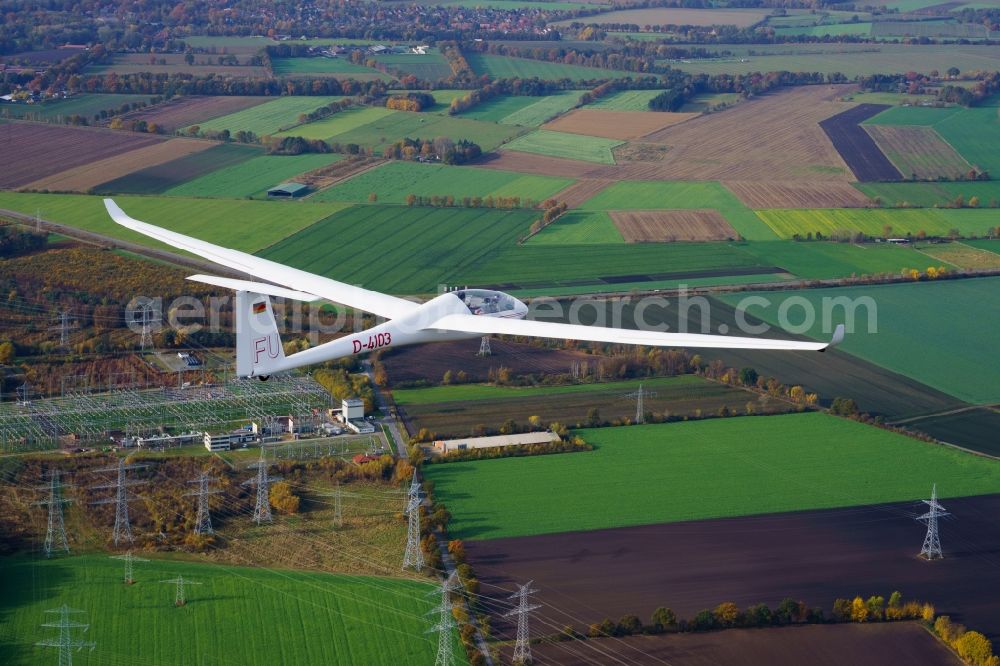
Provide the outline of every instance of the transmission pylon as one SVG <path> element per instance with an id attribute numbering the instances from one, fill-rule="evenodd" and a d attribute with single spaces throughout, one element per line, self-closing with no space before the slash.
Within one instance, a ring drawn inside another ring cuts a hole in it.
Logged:
<path id="1" fill-rule="evenodd" d="M 450 594 L 454 589 L 455 582 L 453 573 L 442 584 L 440 605 L 428 612 L 428 616 L 436 614 L 438 619 L 426 633 L 438 633 L 438 647 L 434 666 L 450 666 L 454 663 L 453 646 L 453 633 L 456 625 L 452 611 Z M 436 590 L 430 594 L 439 594 Z"/>
<path id="2" fill-rule="evenodd" d="M 490 336 L 482 336 L 481 343 L 477 356 L 482 357 L 491 356 L 492 354 L 490 343 Z"/>
<path id="3" fill-rule="evenodd" d="M 407 509 L 408 522 L 407 541 L 403 562 L 403 570 L 410 566 L 418 572 L 421 571 L 424 565 L 424 555 L 420 545 L 420 513 L 419 509 L 421 502 L 419 494 L 411 497 Z"/>
<path id="4" fill-rule="evenodd" d="M 40 626 L 59 629 L 59 638 L 46 639 L 35 644 L 41 647 L 55 647 L 59 649 L 59 666 L 72 666 L 72 656 L 74 648 L 79 651 L 88 646 L 92 652 L 96 645 L 94 642 L 85 641 L 73 638 L 72 629 L 80 629 L 82 634 L 88 630 L 89 625 L 70 620 L 70 615 L 84 613 L 85 611 L 73 609 L 64 604 L 59 608 L 46 610 L 45 613 L 58 614 L 60 619 L 56 622 L 48 622 Z"/>
<path id="5" fill-rule="evenodd" d="M 919 555 L 929 560 L 943 559 L 938 527 L 938 519 L 950 515 L 937 500 L 936 484 L 933 484 L 931 500 L 922 500 L 928 507 L 928 511 L 916 519 L 927 522 L 927 532 Z"/>
<path id="6" fill-rule="evenodd" d="M 334 512 L 333 521 L 336 527 L 343 527 L 343 507 L 342 503 L 344 497 L 360 497 L 356 493 L 344 492 L 341 488 L 339 480 L 337 480 L 333 490 L 329 492 L 316 492 L 315 495 L 322 497 L 329 497 L 333 499 L 333 504 Z"/>
<path id="7" fill-rule="evenodd" d="M 140 342 L 140 346 L 143 351 L 148 347 L 152 347 L 152 338 L 151 333 L 153 309 L 152 303 L 146 302 L 141 307 L 141 312 L 140 316 L 142 325 Z"/>
<path id="8" fill-rule="evenodd" d="M 70 311 L 64 310 L 59 312 L 58 317 L 59 323 L 55 326 L 51 327 L 50 330 L 58 330 L 60 334 L 60 348 L 64 350 L 68 349 L 69 341 L 69 333 L 71 328 L 75 328 L 76 326 L 75 321 L 71 326 L 70 319 Z"/>
<path id="9" fill-rule="evenodd" d="M 513 658 L 513 664 L 526 665 L 532 663 L 532 658 L 530 646 L 529 613 L 539 608 L 541 606 L 529 603 L 529 595 L 539 591 L 530 587 L 533 581 L 529 581 L 526 585 L 518 586 L 518 591 L 508 598 L 517 600 L 517 606 L 506 613 L 505 617 L 517 616 L 517 627 L 516 640 Z"/>
<path id="10" fill-rule="evenodd" d="M 39 489 L 49 491 L 48 498 L 37 503 L 48 507 L 47 531 L 44 546 L 46 557 L 51 557 L 54 551 L 61 550 L 68 554 L 69 550 L 63 515 L 63 505 L 72 501 L 62 497 L 62 490 L 65 486 L 59 482 L 59 469 L 53 469 L 50 474 L 50 484 Z"/>
<path id="11" fill-rule="evenodd" d="M 634 423 L 639 424 L 643 423 L 645 414 L 644 403 L 644 398 L 655 397 L 657 394 L 653 391 L 644 390 L 643 385 L 640 383 L 638 390 L 630 393 L 624 394 L 622 398 L 632 399 L 636 399 L 636 414 Z"/>
<path id="12" fill-rule="evenodd" d="M 187 493 L 186 496 L 198 496 L 198 506 L 195 530 L 195 534 L 214 534 L 210 516 L 208 499 L 210 495 L 222 492 L 218 489 L 210 489 L 209 484 L 215 480 L 204 471 L 197 478 L 189 481 L 188 483 L 198 483 L 198 491 Z"/>
<path id="13" fill-rule="evenodd" d="M 194 582 L 179 575 L 174 579 L 162 580 L 161 583 L 170 583 L 175 585 L 175 606 L 184 606 L 186 603 L 185 586 L 190 585 L 201 585 L 201 582 Z"/>
<path id="14" fill-rule="evenodd" d="M 258 471 L 255 477 L 244 482 L 244 486 L 251 485 L 255 486 L 256 494 L 255 507 L 253 517 L 254 522 L 258 525 L 264 522 L 270 523 L 273 519 L 269 499 L 269 487 L 271 482 L 279 480 L 281 477 L 269 477 L 268 472 L 268 464 L 266 460 L 266 451 L 262 444 L 259 461 L 250 466 Z"/>
<path id="15" fill-rule="evenodd" d="M 93 489 L 115 489 L 115 495 L 114 499 L 99 500 L 91 504 L 103 504 L 116 503 L 116 515 L 113 533 L 114 545 L 118 546 L 120 541 L 127 540 L 130 544 L 134 542 L 129 519 L 128 502 L 132 500 L 128 495 L 128 488 L 145 482 L 137 480 L 127 481 L 126 476 L 126 471 L 149 466 L 144 464 L 126 464 L 125 459 L 121 458 L 117 466 L 104 468 L 94 471 L 101 472 L 117 471 L 116 483 L 97 486 Z"/>
<path id="16" fill-rule="evenodd" d="M 404 515 L 408 514 L 410 505 L 413 499 L 420 496 L 420 483 L 415 471 L 414 472 L 411 478 L 411 483 L 408 489 L 404 507 Z"/>
<path id="17" fill-rule="evenodd" d="M 149 559 L 140 558 L 133 555 L 131 550 L 124 554 L 111 556 L 111 559 L 121 560 L 125 562 L 124 567 L 124 583 L 127 585 L 132 585 L 135 581 L 133 576 L 134 566 L 134 562 L 149 562 Z"/>

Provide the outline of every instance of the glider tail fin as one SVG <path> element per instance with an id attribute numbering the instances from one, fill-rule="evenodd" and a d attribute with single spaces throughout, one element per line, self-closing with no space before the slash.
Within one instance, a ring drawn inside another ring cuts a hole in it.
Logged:
<path id="1" fill-rule="evenodd" d="M 234 313 L 236 326 L 237 366 L 237 375 L 241 377 L 265 377 L 278 369 L 285 357 L 269 295 L 240 290 L 236 294 Z"/>

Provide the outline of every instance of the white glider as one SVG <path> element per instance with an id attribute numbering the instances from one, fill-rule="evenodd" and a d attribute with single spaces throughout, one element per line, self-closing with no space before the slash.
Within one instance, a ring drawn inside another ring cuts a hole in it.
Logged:
<path id="1" fill-rule="evenodd" d="M 524 320 L 529 308 L 524 303 L 504 292 L 482 289 L 467 289 L 449 292 L 421 304 L 381 293 L 367 290 L 293 268 L 235 250 L 224 248 L 130 218 L 112 199 L 104 199 L 105 206 L 116 224 L 266 282 L 248 281 L 198 274 L 187 278 L 236 291 L 234 316 L 237 336 L 237 375 L 265 379 L 271 374 L 376 350 L 429 342 L 472 338 L 492 334 L 499 334 L 651 346 L 772 350 L 822 351 L 842 341 L 844 334 L 843 325 L 838 326 L 830 343 L 823 343 L 729 336 L 645 331 Z M 349 335 L 285 357 L 271 305 L 270 296 L 308 301 L 324 299 L 384 317 L 389 320 L 362 332 Z"/>

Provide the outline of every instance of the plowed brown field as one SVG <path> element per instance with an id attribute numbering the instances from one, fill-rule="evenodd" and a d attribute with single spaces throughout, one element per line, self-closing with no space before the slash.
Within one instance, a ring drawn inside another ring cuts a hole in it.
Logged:
<path id="1" fill-rule="evenodd" d="M 611 211 L 609 215 L 627 243 L 667 242 L 678 241 L 710 241 L 734 239 L 739 235 L 717 210 L 660 210 L 658 211 Z"/>
<path id="2" fill-rule="evenodd" d="M 206 97 L 201 95 L 182 98 L 126 114 L 123 118 L 131 120 L 142 120 L 155 123 L 169 132 L 252 107 L 274 99 L 270 97 L 227 96 Z"/>
<path id="3" fill-rule="evenodd" d="M 588 177 L 591 172 L 603 172 L 607 169 L 596 164 L 575 160 L 558 158 L 513 151 L 502 151 L 504 152 L 490 154 L 476 165 L 481 167 L 559 177 L 578 178 Z M 613 175 L 609 178 L 618 178 Z M 606 178 L 609 176 L 596 176 Z"/>
<path id="4" fill-rule="evenodd" d="M 570 208 L 575 207 L 589 199 L 615 182 L 614 180 L 600 179 L 580 179 L 575 183 L 551 196 L 550 198 L 560 202 L 565 202 Z"/>
<path id="5" fill-rule="evenodd" d="M 159 165 L 175 159 L 205 150 L 217 144 L 215 142 L 184 138 L 177 138 L 152 144 L 115 156 L 80 165 L 38 180 L 26 185 L 27 189 L 46 189 L 56 191 L 85 192 L 98 185 L 148 167 Z"/>
<path id="6" fill-rule="evenodd" d="M 747 206 L 756 209 L 779 208 L 834 208 L 865 207 L 871 203 L 867 197 L 848 183 L 842 181 L 819 183 L 796 181 L 727 181 L 722 183 Z"/>
<path id="7" fill-rule="evenodd" d="M 700 113 L 670 113 L 639 111 L 613 111 L 597 109 L 577 109 L 543 125 L 542 129 L 622 140 L 638 138 L 646 135 L 700 116 Z"/>
<path id="8" fill-rule="evenodd" d="M 68 127 L 46 124 L 8 122 L 0 127 L 0 143 L 3 147 L 5 168 L 0 169 L 0 188 L 16 188 L 75 167 L 163 141 L 162 138 L 128 132 Z"/>

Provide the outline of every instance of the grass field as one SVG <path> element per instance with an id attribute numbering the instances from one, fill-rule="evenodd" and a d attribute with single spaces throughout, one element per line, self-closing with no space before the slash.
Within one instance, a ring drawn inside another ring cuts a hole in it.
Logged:
<path id="1" fill-rule="evenodd" d="M 597 100 L 588 105 L 587 108 L 602 109 L 620 111 L 645 111 L 649 110 L 648 102 L 650 100 L 663 92 L 662 90 L 628 90 L 617 92 Z"/>
<path id="2" fill-rule="evenodd" d="M 872 22 L 859 22 L 855 23 L 828 24 L 813 26 L 803 26 L 775 27 L 775 34 L 781 36 L 811 36 L 815 37 L 853 35 L 866 36 L 870 34 L 872 29 Z"/>
<path id="3" fill-rule="evenodd" d="M 456 141 L 463 139 L 472 141 L 480 145 L 484 152 L 492 150 L 505 141 L 525 131 L 516 127 L 432 113 L 423 113 L 396 111 L 379 117 L 372 121 L 348 131 L 337 134 L 329 138 L 343 144 L 355 143 L 361 146 L 370 147 L 378 154 L 388 145 L 407 137 L 431 139 L 441 136 L 448 137 Z M 296 134 L 297 130 L 289 133 Z"/>
<path id="4" fill-rule="evenodd" d="M 543 97 L 513 96 L 495 98 L 479 105 L 461 115 L 460 117 L 500 123 L 510 125 L 518 125 L 530 127 L 537 127 L 553 117 L 570 109 L 577 104 L 581 92 L 571 90 Z"/>
<path id="5" fill-rule="evenodd" d="M 374 60 L 387 66 L 391 70 L 398 70 L 405 74 L 410 74 L 422 80 L 433 81 L 449 77 L 452 73 L 450 67 L 445 59 L 436 48 L 430 48 L 424 55 L 409 53 L 371 56 Z"/>
<path id="6" fill-rule="evenodd" d="M 963 280 L 803 291 L 793 294 L 817 305 L 817 314 L 823 298 L 850 297 L 870 297 L 877 305 L 877 333 L 867 333 L 866 309 L 859 308 L 858 332 L 848 335 L 841 348 L 866 360 L 922 382 L 963 400 L 979 404 L 994 404 L 1000 402 L 1000 356 L 990 353 L 1000 322 L 1000 309 L 990 306 L 1000 285 L 998 277 Z M 820 329 L 822 317 L 817 316 L 816 324 L 808 334 L 819 339 L 827 337 Z M 760 311 L 759 316 L 771 322 L 779 309 L 775 306 Z M 771 299 L 780 301 L 782 294 L 775 294 Z M 722 299 L 732 303 L 735 295 Z M 934 264 L 928 257 L 925 263 Z M 838 317 L 844 313 L 837 309 Z"/>
<path id="7" fill-rule="evenodd" d="M 623 141 L 543 130 L 536 131 L 512 141 L 506 145 L 506 149 L 556 157 L 608 164 L 615 164 L 611 149 L 623 143 Z"/>
<path id="8" fill-rule="evenodd" d="M 772 241 L 749 243 L 746 249 L 766 265 L 778 266 L 802 278 L 815 279 L 883 274 L 899 274 L 902 269 L 916 267 L 925 268 L 929 260 L 911 248 L 886 243 L 861 245 L 845 243 L 821 242 Z"/>
<path id="9" fill-rule="evenodd" d="M 311 139 L 328 139 L 342 133 L 346 133 L 395 113 L 383 107 L 353 107 L 326 117 L 317 121 L 297 126 L 286 131 L 278 132 L 275 136 L 299 136 Z"/>
<path id="10" fill-rule="evenodd" d="M 79 94 L 66 99 L 30 105 L 22 104 L 0 104 L 0 116 L 4 117 L 40 120 L 59 120 L 64 117 L 76 114 L 86 118 L 89 122 L 93 122 L 96 115 L 105 110 L 112 110 L 117 113 L 122 105 L 137 102 L 150 102 L 150 96 L 138 94 L 95 94 Z"/>
<path id="11" fill-rule="evenodd" d="M 597 245 L 624 243 L 624 239 L 607 213 L 603 211 L 571 211 L 561 216 L 557 221 L 546 227 L 527 242 L 531 245 L 556 245 L 599 244 Z"/>
<path id="12" fill-rule="evenodd" d="M 105 194 L 161 194 L 172 188 L 191 180 L 210 174 L 214 171 L 236 166 L 262 155 L 263 151 L 258 146 L 224 143 L 199 152 L 139 170 L 103 183 L 93 188 L 94 192 Z"/>
<path id="13" fill-rule="evenodd" d="M 262 252 L 266 258 L 377 290 L 405 293 L 433 293 L 438 285 L 482 263 L 500 247 L 513 246 L 517 237 L 526 233 L 530 224 L 538 215 L 532 211 L 502 211 L 456 208 L 410 208 L 394 206 L 356 206 L 315 224 Z"/>
<path id="14" fill-rule="evenodd" d="M 343 98 L 337 96 L 291 96 L 278 98 L 273 101 L 235 113 L 212 119 L 199 125 L 203 129 L 219 131 L 227 129 L 232 133 L 241 130 L 252 131 L 259 135 L 276 133 L 285 127 L 295 124 L 300 114 L 314 111 L 320 107 Z"/>
<path id="15" fill-rule="evenodd" d="M 428 613 L 436 603 L 430 583 L 407 580 L 196 564 L 158 559 L 136 565 L 136 585 L 121 584 L 121 563 L 100 554 L 48 560 L 0 559 L 0 572 L 6 592 L 4 622 L 0 627 L 0 638 L 5 645 L 5 663 L 12 666 L 55 662 L 57 650 L 35 647 L 34 642 L 58 636 L 58 631 L 38 626 L 44 622 L 57 622 L 60 617 L 43 612 L 64 604 L 86 612 L 71 618 L 91 625 L 85 635 L 76 630 L 72 636 L 97 643 L 93 652 L 75 656 L 80 664 L 204 663 L 238 663 L 257 666 L 280 664 L 321 663 L 348 665 L 364 663 L 427 664 L 435 657 L 436 638 L 425 635 Z M 173 587 L 159 582 L 180 575 L 201 584 L 187 589 L 188 604 L 180 608 L 173 606 Z M 225 625 L 227 640 L 219 640 L 218 630 Z M 464 652 L 457 643 L 455 652 L 464 664 Z"/>
<path id="16" fill-rule="evenodd" d="M 352 63 L 347 58 L 334 58 L 317 57 L 313 58 L 272 58 L 272 68 L 275 75 L 280 76 L 314 75 L 318 74 L 333 76 L 337 78 L 364 80 L 392 80 L 392 77 L 369 67 Z"/>
<path id="17" fill-rule="evenodd" d="M 912 206 L 931 207 L 938 205 L 951 205 L 957 197 L 961 196 L 966 205 L 972 197 L 978 197 L 980 206 L 985 207 L 1000 203 L 1000 181 L 962 181 L 956 182 L 877 183 L 856 183 L 855 186 L 866 195 L 872 198 L 880 198 L 883 206 L 892 206 L 904 203 Z"/>
<path id="18" fill-rule="evenodd" d="M 896 236 L 916 235 L 921 230 L 932 236 L 946 236 L 955 228 L 963 235 L 979 236 L 985 235 L 988 229 L 996 225 L 996 213 L 987 209 L 773 209 L 757 211 L 757 215 L 781 238 L 791 238 L 796 234 L 804 236 L 810 232 L 829 236 L 838 232 L 861 232 L 872 237 L 883 237 L 886 225 L 891 226 L 891 235 Z"/>
<path id="19" fill-rule="evenodd" d="M 461 197 L 512 196 L 522 197 L 522 201 L 532 200 L 538 203 L 573 183 L 570 179 L 522 174 L 497 170 L 435 164 L 423 164 L 407 161 L 392 161 L 378 168 L 364 172 L 353 178 L 315 195 L 315 200 L 345 201 L 362 203 L 367 202 L 370 193 L 375 192 L 380 203 L 403 204 L 408 194 L 431 196 L 454 196 L 460 203 Z"/>
<path id="20" fill-rule="evenodd" d="M 750 240 L 774 240 L 778 237 L 768 226 L 761 223 L 757 216 L 729 191 L 717 182 L 705 181 L 620 181 L 607 188 L 580 206 L 584 210 L 651 210 L 674 209 L 701 209 L 712 208 L 719 211 L 743 238 Z"/>
<path id="21" fill-rule="evenodd" d="M 435 483 L 435 497 L 446 504 L 453 515 L 449 530 L 454 538 L 483 539 L 776 512 L 903 501 L 925 497 L 935 481 L 942 497 L 994 493 L 1000 480 L 1000 463 L 820 413 L 717 419 L 705 421 L 576 431 L 597 449 L 591 452 L 426 466 L 425 475 Z M 514 478 L 519 492 L 509 492 Z"/>
<path id="22" fill-rule="evenodd" d="M 238 201 L 141 196 L 118 196 L 114 199 L 128 214 L 146 222 L 238 250 L 256 252 L 343 208 L 345 204 L 329 203 Z M 0 207 L 34 215 L 37 210 L 42 218 L 111 237 L 152 247 L 180 252 L 115 224 L 109 217 L 99 196 L 19 193 L 0 192 Z"/>
<path id="23" fill-rule="evenodd" d="M 557 80 L 566 79 L 576 81 L 606 80 L 616 78 L 637 77 L 638 73 L 604 69 L 506 56 L 474 53 L 467 53 L 466 58 L 473 70 L 480 75 L 489 75 L 495 78 L 537 78 L 545 80 Z"/>
<path id="24" fill-rule="evenodd" d="M 224 198 L 265 197 L 267 189 L 290 179 L 299 174 L 319 168 L 343 159 L 343 155 L 329 154 L 304 154 L 295 156 L 262 155 L 236 165 L 218 170 L 170 189 L 164 194 L 171 196 Z"/>

